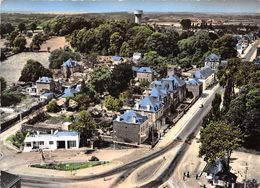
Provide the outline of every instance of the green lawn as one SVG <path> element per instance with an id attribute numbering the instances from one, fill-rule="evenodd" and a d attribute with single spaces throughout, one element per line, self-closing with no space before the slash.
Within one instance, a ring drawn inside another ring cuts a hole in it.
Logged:
<path id="1" fill-rule="evenodd" d="M 92 167 L 109 163 L 109 161 L 89 161 L 87 162 L 69 163 L 55 163 L 43 164 L 39 164 L 31 165 L 31 167 L 41 168 L 46 169 L 52 169 L 56 170 L 69 171 L 81 169 L 86 168 Z"/>

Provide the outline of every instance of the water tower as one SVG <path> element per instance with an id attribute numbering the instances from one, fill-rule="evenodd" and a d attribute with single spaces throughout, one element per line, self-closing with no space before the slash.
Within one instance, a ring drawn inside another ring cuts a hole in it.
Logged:
<path id="1" fill-rule="evenodd" d="M 139 24 L 141 21 L 141 19 L 143 12 L 142 10 L 136 10 L 135 12 L 134 10 L 135 19 L 135 23 Z"/>

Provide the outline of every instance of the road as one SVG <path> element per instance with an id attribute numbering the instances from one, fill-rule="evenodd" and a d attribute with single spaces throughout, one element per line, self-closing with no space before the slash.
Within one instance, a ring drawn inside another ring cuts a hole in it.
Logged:
<path id="1" fill-rule="evenodd" d="M 131 178 L 126 179 L 127 183 L 122 183 L 120 187 L 145 187 L 143 188 L 157 187 L 167 181 L 171 177 L 176 166 L 182 158 L 188 148 L 190 144 L 190 137 L 192 137 L 193 133 L 197 131 L 201 124 L 203 117 L 210 111 L 211 107 L 211 103 L 214 98 L 216 92 L 221 88 L 215 86 L 214 90 L 203 103 L 204 103 L 204 108 L 198 108 L 193 114 L 191 118 L 187 123 L 180 131 L 180 132 L 176 134 L 169 146 L 164 154 L 159 156 L 157 160 L 165 158 L 166 157 L 171 159 L 166 166 L 162 169 L 156 175 L 150 174 L 152 175 L 145 175 L 150 177 L 149 181 L 146 180 L 147 183 L 141 184 L 135 184 L 131 182 L 134 178 L 132 177 L 134 176 L 138 177 L 141 173 L 142 174 L 146 173 L 150 171 L 145 171 L 145 168 L 141 170 L 136 170 L 130 174 Z M 150 168 L 151 163 L 146 163 L 147 168 Z M 132 175 L 137 173 L 139 175 Z M 171 145 L 175 142 L 174 146 Z M 151 170 L 150 173 L 154 173 Z"/>
<path id="2" fill-rule="evenodd" d="M 22 185 L 28 187 L 58 187 L 60 186 L 65 187 L 70 183 L 81 182 L 93 180 L 100 178 L 104 178 L 110 176 L 121 173 L 123 173 L 123 175 L 119 177 L 120 181 L 127 177 L 137 168 L 147 163 L 152 160 L 157 158 L 163 155 L 167 152 L 171 150 L 176 148 L 180 143 L 177 139 L 172 139 L 167 146 L 156 149 L 150 153 L 148 155 L 134 161 L 115 168 L 111 170 L 99 174 L 77 177 L 66 177 L 62 178 L 58 177 L 38 177 L 25 175 L 21 175 L 22 181 Z M 207 98 L 204 103 L 205 108 L 198 108 L 198 109 L 188 122 L 186 122 L 184 126 L 176 136 L 184 140 L 197 128 L 202 119 L 207 113 L 211 107 L 211 102 L 214 97 L 214 93 Z M 159 181 L 153 181 L 148 184 L 143 187 L 146 187 L 152 185 L 159 185 L 165 181 L 166 181 L 169 176 L 172 172 L 174 168 L 180 157 L 184 152 L 186 150 L 187 144 L 184 143 L 180 150 L 179 154 L 174 157 L 172 157 L 173 159 L 170 166 L 169 171 L 162 173 L 158 180 Z M 116 181 L 115 186 L 118 185 Z"/>
<path id="3" fill-rule="evenodd" d="M 253 44 L 252 45 L 252 46 L 249 50 L 243 57 L 243 61 L 247 62 L 251 61 L 256 57 L 254 57 L 256 54 L 257 47 L 260 45 L 260 40 L 255 40 L 257 41 Z"/>

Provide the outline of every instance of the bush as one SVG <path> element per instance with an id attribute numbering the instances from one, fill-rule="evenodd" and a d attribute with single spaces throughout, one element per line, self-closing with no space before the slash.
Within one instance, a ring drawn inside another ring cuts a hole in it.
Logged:
<path id="1" fill-rule="evenodd" d="M 26 136 L 28 133 L 27 131 L 23 132 L 18 132 L 14 135 L 10 136 L 7 140 L 11 142 L 12 144 L 18 148 L 21 148 L 19 147 L 23 146 L 24 142 L 24 140 Z"/>
<path id="2" fill-rule="evenodd" d="M 16 92 L 10 92 L 4 91 L 6 92 L 3 92 L 1 100 L 2 104 L 2 106 L 6 106 L 4 107 L 8 106 L 15 105 L 20 102 L 21 102 L 21 101 L 24 96 L 23 94 Z"/>
<path id="3" fill-rule="evenodd" d="M 106 96 L 108 97 L 105 97 L 104 103 L 105 107 L 109 110 L 115 111 L 119 111 L 122 107 L 123 105 L 122 101 L 118 99 L 111 96 Z"/>
<path id="4" fill-rule="evenodd" d="M 60 108 L 55 100 L 51 101 L 50 101 L 46 107 L 48 112 L 56 112 L 60 111 Z"/>

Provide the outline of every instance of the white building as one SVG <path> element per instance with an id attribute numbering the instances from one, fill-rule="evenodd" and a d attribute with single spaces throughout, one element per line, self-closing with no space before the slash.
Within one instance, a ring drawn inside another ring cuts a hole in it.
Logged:
<path id="1" fill-rule="evenodd" d="M 51 93 L 45 93 L 40 95 L 40 101 L 42 102 L 46 101 L 50 101 L 53 97 L 53 93 L 49 92 Z"/>
<path id="2" fill-rule="evenodd" d="M 217 55 L 213 53 L 210 54 L 210 55 L 205 58 L 204 67 L 208 67 L 214 70 L 217 70 L 220 64 L 220 56 Z"/>
<path id="3" fill-rule="evenodd" d="M 79 148 L 80 135 L 78 132 L 74 131 L 56 131 L 52 134 L 35 134 L 27 136 L 24 141 L 24 152 L 29 152 L 35 149 L 53 150 L 60 149 L 72 149 Z"/>

